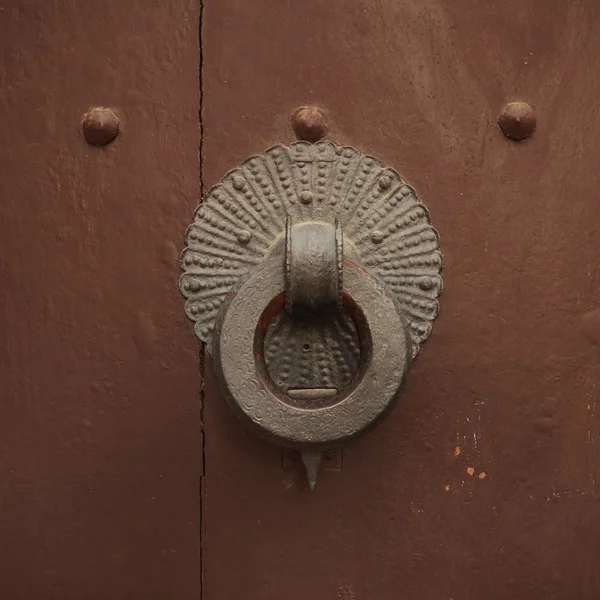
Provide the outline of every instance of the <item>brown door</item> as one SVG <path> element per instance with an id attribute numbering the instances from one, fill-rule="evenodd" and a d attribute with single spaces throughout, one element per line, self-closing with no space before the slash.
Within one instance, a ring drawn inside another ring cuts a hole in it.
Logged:
<path id="1" fill-rule="evenodd" d="M 600 597 L 599 427 L 596 413 L 600 334 L 600 251 L 597 172 L 600 153 L 600 4 L 594 0 L 496 2 L 492 0 L 303 0 L 296 3 L 247 0 L 84 2 L 48 1 L 5 2 L 0 11 L 0 104 L 4 118 L 0 147 L 1 406 L 0 433 L 0 597 L 12 600 L 89 598 L 323 600 L 595 600 Z M 381 427 L 343 449 L 343 459 L 322 472 L 316 494 L 309 495 L 300 465 L 241 426 L 219 396 L 210 361 L 204 366 L 177 289 L 183 233 L 201 194 L 248 156 L 293 139 L 288 116 L 303 103 L 321 106 L 329 116 L 330 139 L 381 157 L 417 188 L 441 236 L 445 287 L 431 337 L 413 365 L 402 400 Z M 503 105 L 517 99 L 530 103 L 538 124 L 531 138 L 518 143 L 505 138 L 496 122 Z M 81 134 L 81 116 L 95 106 L 111 107 L 120 122 L 120 134 L 107 146 L 90 146 Z"/>
<path id="2" fill-rule="evenodd" d="M 190 599 L 199 598 L 199 481 L 201 465 L 198 352 L 182 310 L 176 286 L 181 232 L 199 197 L 198 1 L 124 1 L 10 0 L 0 3 L 0 229 L 0 596 L 4 600 L 75 600 Z M 105 147 L 90 146 L 82 137 L 81 116 L 96 106 L 112 107 L 121 122 L 119 137 Z"/>

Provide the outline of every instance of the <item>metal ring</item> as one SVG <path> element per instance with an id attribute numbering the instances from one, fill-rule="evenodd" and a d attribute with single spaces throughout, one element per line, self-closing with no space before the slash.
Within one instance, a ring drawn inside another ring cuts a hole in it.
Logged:
<path id="1" fill-rule="evenodd" d="M 394 405 L 408 372 L 412 350 L 403 318 L 397 305 L 380 281 L 359 265 L 344 259 L 344 306 L 353 313 L 361 346 L 361 357 L 358 370 L 348 386 L 326 401 L 303 405 L 285 394 L 273 383 L 265 367 L 261 341 L 270 320 L 284 304 L 285 284 L 285 271 L 276 256 L 257 268 L 228 295 L 216 321 L 213 342 L 213 359 L 216 374 L 224 396 L 239 417 L 265 438 L 284 446 L 303 448 L 308 446 L 322 448 L 336 446 L 364 431 L 377 422 Z"/>

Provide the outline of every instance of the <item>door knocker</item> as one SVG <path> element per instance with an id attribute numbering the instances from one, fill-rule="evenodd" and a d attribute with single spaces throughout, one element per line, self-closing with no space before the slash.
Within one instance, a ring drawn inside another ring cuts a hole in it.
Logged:
<path id="1" fill-rule="evenodd" d="M 370 428 L 392 408 L 403 387 L 411 362 L 430 333 L 442 287 L 442 263 L 438 234 L 430 224 L 428 211 L 396 171 L 351 147 L 339 147 L 330 142 L 297 142 L 288 146 L 278 145 L 246 161 L 211 189 L 186 232 L 186 247 L 181 256 L 182 275 L 180 281 L 187 316 L 195 322 L 195 332 L 211 354 L 221 391 L 234 412 L 261 436 L 282 446 L 300 451 L 313 492 L 323 451 L 340 445 Z"/>

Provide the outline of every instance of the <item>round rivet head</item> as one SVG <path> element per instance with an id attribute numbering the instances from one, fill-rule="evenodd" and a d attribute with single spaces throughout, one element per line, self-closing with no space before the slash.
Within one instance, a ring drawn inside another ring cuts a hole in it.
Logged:
<path id="1" fill-rule="evenodd" d="M 251 238 L 251 233 L 245 230 L 242 230 L 238 232 L 237 237 L 239 243 L 242 244 L 248 244 Z"/>
<path id="2" fill-rule="evenodd" d="M 384 238 L 384 234 L 380 231 L 374 231 L 371 237 L 371 241 L 375 244 L 380 244 L 382 243 Z"/>
<path id="3" fill-rule="evenodd" d="M 297 139 L 314 143 L 324 138 L 327 133 L 328 129 L 326 116 L 322 109 L 314 106 L 304 106 L 297 109 L 291 116 L 291 125 Z"/>
<path id="4" fill-rule="evenodd" d="M 391 179 L 388 175 L 384 175 L 379 178 L 378 185 L 381 190 L 385 190 L 390 188 L 391 184 Z"/>
<path id="5" fill-rule="evenodd" d="M 313 194 L 309 191 L 303 191 L 300 195 L 300 200 L 303 204 L 307 205 L 311 203 L 313 199 Z"/>
<path id="6" fill-rule="evenodd" d="M 503 108 L 498 118 L 498 124 L 504 135 L 508 138 L 517 141 L 525 139 L 531 136 L 536 126 L 536 117 L 533 108 L 526 102 L 519 101 L 506 104 Z"/>
<path id="7" fill-rule="evenodd" d="M 418 284 L 420 288 L 426 291 L 431 290 L 434 286 L 434 282 L 432 278 L 430 277 L 425 276 L 420 279 Z"/>
<path id="8" fill-rule="evenodd" d="M 244 189 L 246 185 L 246 182 L 244 178 L 238 175 L 233 177 L 233 185 L 234 189 L 240 191 Z"/>
<path id="9" fill-rule="evenodd" d="M 112 142 L 117 136 L 119 132 L 119 119 L 111 109 L 107 108 L 98 107 L 92 109 L 84 115 L 82 123 L 83 135 L 88 143 L 95 146 L 103 146 Z"/>

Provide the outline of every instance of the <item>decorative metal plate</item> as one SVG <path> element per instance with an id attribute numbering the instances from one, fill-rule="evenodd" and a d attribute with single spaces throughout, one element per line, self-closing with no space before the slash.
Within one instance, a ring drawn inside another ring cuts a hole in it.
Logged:
<path id="1" fill-rule="evenodd" d="M 339 147 L 330 142 L 297 142 L 289 146 L 277 145 L 262 154 L 247 159 L 241 166 L 227 173 L 221 182 L 210 189 L 205 202 L 198 208 L 186 234 L 187 247 L 182 254 L 180 288 L 185 300 L 186 315 L 194 321 L 196 336 L 211 348 L 215 319 L 225 295 L 284 238 L 286 217 L 291 216 L 294 223 L 313 220 L 333 223 L 337 216 L 343 227 L 345 253 L 354 256 L 393 292 L 408 325 L 414 358 L 431 331 L 431 322 L 438 314 L 438 297 L 442 290 L 442 262 L 437 231 L 431 226 L 427 209 L 419 202 L 415 190 L 404 182 L 395 170 L 351 147 Z M 265 339 L 265 355 L 268 368 L 275 382 L 284 389 L 311 387 L 341 387 L 352 376 L 359 358 L 353 322 L 345 315 L 301 321 L 282 312 L 273 320 Z"/>

